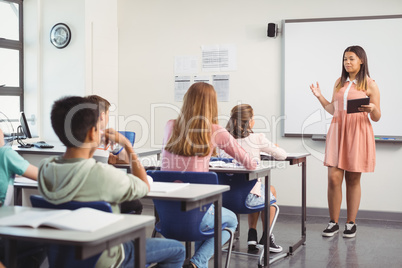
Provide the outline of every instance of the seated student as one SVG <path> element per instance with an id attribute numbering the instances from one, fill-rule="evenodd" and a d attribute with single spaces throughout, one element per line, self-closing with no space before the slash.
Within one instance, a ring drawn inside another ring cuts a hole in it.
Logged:
<path id="1" fill-rule="evenodd" d="M 22 175 L 28 178 L 35 180 L 37 179 L 38 169 L 23 158 L 9 146 L 5 145 L 4 134 L 0 128 L 0 207 L 4 205 L 10 205 L 12 197 L 13 184 L 15 175 Z M 19 241 L 17 245 L 18 251 L 18 267 L 39 267 L 44 260 L 46 255 L 45 251 L 39 247 L 37 243 L 21 242 Z M 4 258 L 4 241 L 0 239 L 0 265 Z M 20 258 L 20 255 L 29 250 L 35 249 L 36 248 L 38 249 L 35 254 Z"/>
<path id="2" fill-rule="evenodd" d="M 109 109 L 111 105 L 109 101 L 100 96 L 96 95 L 90 95 L 85 97 L 98 104 L 99 110 L 100 131 L 104 132 L 108 124 L 109 120 Z M 101 143 L 101 147 L 97 149 L 94 153 L 104 157 L 107 156 L 109 164 L 124 163 L 124 164 L 129 163 L 129 158 L 126 150 L 122 150 L 116 155 L 115 155 L 104 148 L 108 147 Z M 128 201 L 120 203 L 120 212 L 124 214 L 141 214 L 143 209 L 143 205 L 139 199 Z"/>
<path id="3" fill-rule="evenodd" d="M 161 170 L 184 171 L 195 171 L 204 172 L 209 171 L 209 161 L 211 156 L 217 147 L 224 149 L 233 157 L 249 169 L 255 169 L 257 164 L 256 161 L 252 161 L 248 155 L 225 129 L 218 125 L 218 118 L 217 95 L 212 85 L 202 82 L 192 84 L 184 96 L 182 109 L 177 119 L 169 121 L 166 126 L 163 144 L 165 145 L 162 154 Z M 197 241 L 195 244 L 195 252 L 187 267 L 194 267 L 203 268 L 208 267 L 208 262 L 214 252 L 214 238 L 203 241 Z M 225 208 L 222 208 L 222 223 L 226 223 L 228 228 L 235 231 L 238 223 L 236 216 L 233 212 Z M 214 228 L 214 205 L 211 205 L 201 222 L 200 228 L 206 231 Z M 229 240 L 229 235 L 227 231 L 222 231 L 222 244 Z"/>
<path id="4" fill-rule="evenodd" d="M 238 142 L 246 152 L 248 152 L 253 159 L 260 161 L 260 152 L 264 152 L 269 154 L 278 160 L 282 160 L 286 159 L 287 153 L 282 149 L 276 146 L 266 138 L 263 133 L 253 133 L 252 129 L 255 123 L 254 119 L 253 110 L 251 106 L 247 104 L 241 104 L 232 108 L 229 121 L 228 122 L 226 128 L 229 132 Z M 247 197 L 246 202 L 248 206 L 255 206 L 265 204 L 264 186 L 259 178 L 251 191 Z M 248 231 L 248 247 L 249 251 L 253 251 L 257 250 L 257 233 L 256 228 L 260 212 L 248 214 L 249 233 Z M 283 248 L 275 243 L 274 235 L 270 235 L 270 252 L 281 252 Z M 271 201 L 276 200 L 276 189 L 271 185 L 270 198 Z M 271 207 L 270 214 L 270 222 L 272 223 L 275 211 L 275 207 Z M 259 244 L 262 245 L 265 238 L 265 232 L 260 240 Z M 261 213 L 261 220 L 264 225 L 263 217 L 263 213 Z M 226 156 L 221 154 L 222 157 Z"/>
<path id="5" fill-rule="evenodd" d="M 61 141 L 67 148 L 64 155 L 52 157 L 42 160 L 39 168 L 38 181 L 39 190 L 46 200 L 54 204 L 58 204 L 71 201 L 95 201 L 102 200 L 110 203 L 114 213 L 119 213 L 119 203 L 143 197 L 149 192 L 149 183 L 145 170 L 139 161 L 130 143 L 123 135 L 112 129 L 106 129 L 104 133 L 106 142 L 110 141 L 118 143 L 123 146 L 129 155 L 132 174 L 128 174 L 108 164 L 97 162 L 92 158 L 94 152 L 99 146 L 101 139 L 98 104 L 85 98 L 75 96 L 62 98 L 54 103 L 51 112 L 51 121 L 53 129 Z M 151 238 L 146 240 L 146 263 L 158 263 L 160 267 L 182 267 L 185 255 L 184 246 L 178 241 L 160 238 Z M 132 240 L 103 252 L 97 263 L 96 267 L 132 267 L 134 255 L 134 244 Z"/>

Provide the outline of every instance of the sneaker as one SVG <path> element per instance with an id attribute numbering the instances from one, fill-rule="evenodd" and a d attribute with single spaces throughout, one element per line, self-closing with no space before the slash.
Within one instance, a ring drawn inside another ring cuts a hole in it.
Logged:
<path id="1" fill-rule="evenodd" d="M 275 238 L 273 234 L 271 234 L 269 244 L 270 242 L 270 252 L 272 252 L 277 253 L 282 252 L 283 248 L 275 243 Z M 256 246 L 260 249 L 263 249 L 264 247 L 264 239 L 266 239 L 265 233 L 263 233 L 263 235 L 260 240 L 258 245 Z"/>
<path id="2" fill-rule="evenodd" d="M 265 232 L 263 232 L 263 234 L 261 238 L 258 243 L 257 248 L 261 249 L 264 248 L 264 244 L 263 240 L 264 242 L 266 238 Z"/>
<path id="3" fill-rule="evenodd" d="M 257 250 L 257 233 L 256 229 L 252 228 L 250 228 L 248 232 L 248 240 L 247 245 L 248 243 L 248 249 L 249 251 L 253 251 Z"/>
<path id="4" fill-rule="evenodd" d="M 351 222 L 345 224 L 345 229 L 343 233 L 343 237 L 347 238 L 351 238 L 356 236 L 357 226 L 353 221 L 349 221 Z"/>
<path id="5" fill-rule="evenodd" d="M 191 262 L 188 263 L 183 265 L 182 268 L 196 268 L 195 264 L 194 264 Z"/>
<path id="6" fill-rule="evenodd" d="M 339 232 L 339 227 L 338 223 L 335 223 L 332 219 L 328 224 L 328 225 L 324 231 L 322 232 L 322 236 L 327 237 L 331 237 L 335 234 Z"/>
<path id="7" fill-rule="evenodd" d="M 270 252 L 278 253 L 283 251 L 281 250 L 283 250 L 281 246 L 277 245 L 276 246 L 275 239 L 275 238 L 273 234 L 271 234 L 270 239 Z"/>

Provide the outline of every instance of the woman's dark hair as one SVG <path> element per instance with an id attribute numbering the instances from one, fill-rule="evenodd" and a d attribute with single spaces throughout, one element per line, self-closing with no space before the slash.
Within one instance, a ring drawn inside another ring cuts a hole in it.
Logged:
<path id="1" fill-rule="evenodd" d="M 357 84 L 357 89 L 360 90 L 367 90 L 367 77 L 370 77 L 369 73 L 367 56 L 366 53 L 362 47 L 358 46 L 351 46 L 346 48 L 343 54 L 342 59 L 342 71 L 341 78 L 339 82 L 336 86 L 336 90 L 338 90 L 343 87 L 349 76 L 349 74 L 346 70 L 344 66 L 344 61 L 345 53 L 348 52 L 352 52 L 356 54 L 356 55 L 362 62 L 360 69 L 356 76 Z"/>
<path id="2" fill-rule="evenodd" d="M 84 142 L 87 134 L 90 129 L 94 127 L 96 128 L 99 116 L 99 109 L 97 103 L 90 99 L 76 96 L 72 96 L 68 97 L 64 97 L 58 100 L 53 104 L 51 114 L 51 124 L 56 134 L 62 143 L 67 147 L 80 147 Z"/>

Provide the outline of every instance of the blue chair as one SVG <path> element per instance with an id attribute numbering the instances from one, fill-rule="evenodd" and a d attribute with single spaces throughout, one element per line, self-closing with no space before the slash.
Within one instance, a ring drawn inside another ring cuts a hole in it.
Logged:
<path id="1" fill-rule="evenodd" d="M 61 245 L 52 244 L 48 246 L 47 252 L 49 267 L 52 268 L 67 268 L 71 267 L 78 268 L 83 267 L 81 268 L 95 267 L 96 263 L 100 257 L 101 253 L 89 258 L 82 260 L 77 260 L 75 257 L 75 252 L 74 247 Z M 84 202 L 72 201 L 57 205 L 47 202 L 42 196 L 36 195 L 31 195 L 30 198 L 33 207 L 55 209 L 65 209 L 74 210 L 83 207 L 88 207 L 100 210 L 106 212 L 112 212 L 111 206 L 108 202 L 102 201 Z"/>
<path id="2" fill-rule="evenodd" d="M 135 142 L 135 132 L 129 131 L 117 131 L 120 133 L 124 136 L 130 141 L 133 146 Z"/>
<path id="3" fill-rule="evenodd" d="M 206 210 L 209 208 L 210 204 L 204 205 L 201 209 L 197 208 L 189 211 L 182 211 L 180 201 L 153 200 L 159 221 L 155 224 L 155 231 L 168 238 L 186 242 L 186 250 L 187 258 L 190 258 L 191 248 L 190 246 L 192 241 L 202 241 L 214 237 L 214 229 L 206 232 L 201 231 L 199 227 Z M 170 171 L 150 170 L 146 173 L 152 177 L 154 181 L 161 182 L 171 182 L 180 181 L 186 183 L 213 184 L 218 184 L 217 175 L 213 172 L 186 172 Z M 228 231 L 230 235 L 228 253 L 226 259 L 226 267 L 229 267 L 231 252 L 233 241 L 233 231 L 226 227 L 226 224 L 222 224 L 222 230 Z"/>
<path id="4" fill-rule="evenodd" d="M 135 140 L 135 132 L 127 131 L 117 131 L 121 134 L 127 138 L 130 142 L 133 147 Z M 123 149 L 123 147 L 118 144 L 115 144 L 115 147 L 113 151 L 111 152 L 115 155 L 118 155 Z"/>

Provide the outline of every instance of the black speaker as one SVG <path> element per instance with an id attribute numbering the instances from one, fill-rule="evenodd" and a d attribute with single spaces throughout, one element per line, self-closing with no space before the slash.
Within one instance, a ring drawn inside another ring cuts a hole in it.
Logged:
<path id="1" fill-rule="evenodd" d="M 277 33 L 277 25 L 274 23 L 268 23 L 267 36 L 270 37 L 276 37 Z"/>

